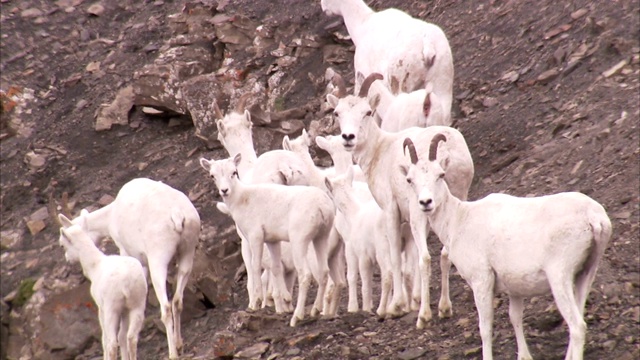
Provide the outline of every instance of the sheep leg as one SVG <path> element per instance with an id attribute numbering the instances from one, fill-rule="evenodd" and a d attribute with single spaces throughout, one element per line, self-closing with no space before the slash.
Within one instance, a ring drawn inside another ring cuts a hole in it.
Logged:
<path id="1" fill-rule="evenodd" d="M 429 283 L 431 272 L 431 257 L 427 248 L 426 237 L 428 230 L 426 217 L 422 214 L 412 214 L 410 222 L 411 230 L 416 245 L 418 249 L 420 274 L 421 280 L 421 302 L 416 325 L 417 329 L 423 329 L 427 322 L 431 320 L 432 314 L 430 307 L 430 290 Z M 417 205 L 411 204 L 412 208 L 417 208 Z"/>
<path id="2" fill-rule="evenodd" d="M 362 307 L 364 312 L 371 313 L 373 308 L 372 293 L 372 276 L 373 278 L 371 262 L 363 257 L 359 258 L 359 265 L 361 282 L 362 302 Z"/>
<path id="3" fill-rule="evenodd" d="M 249 305 L 249 310 L 258 310 L 258 304 L 262 302 L 262 290 L 261 267 L 264 245 L 263 239 L 257 237 L 252 239 L 253 238 L 248 237 L 248 243 L 249 241 L 251 255 L 250 266 L 247 267 L 247 272 L 250 272 L 253 279 L 253 283 L 249 294 L 253 293 L 253 302 L 251 299 Z M 274 264 L 274 259 L 272 259 L 272 267 Z"/>
<path id="4" fill-rule="evenodd" d="M 439 308 L 438 314 L 440 318 L 452 317 L 452 306 L 450 298 L 449 283 L 449 275 L 451 267 L 451 263 L 449 259 L 449 253 L 447 248 L 444 245 L 441 251 L 440 265 L 441 271 L 441 296 L 439 301 L 438 310 Z"/>
<path id="5" fill-rule="evenodd" d="M 329 259 L 329 274 L 334 286 L 331 293 L 328 292 L 325 298 L 329 300 L 327 309 L 323 309 L 323 315 L 330 317 L 336 316 L 338 303 L 340 294 L 345 287 L 346 283 L 345 274 L 345 270 L 346 266 L 345 261 L 345 245 L 334 226 L 332 229 L 331 236 L 335 238 L 335 242 L 331 243 L 337 243 Z"/>
<path id="6" fill-rule="evenodd" d="M 295 283 L 297 276 L 296 272 L 294 271 L 290 271 L 286 276 L 285 281 L 286 279 L 286 284 L 288 292 L 288 298 L 292 299 L 293 292 Z M 286 312 L 289 313 L 293 312 L 293 306 L 292 301 L 289 301 L 286 305 Z"/>
<path id="7" fill-rule="evenodd" d="M 282 264 L 280 242 L 267 242 L 266 244 L 272 259 L 271 270 L 273 292 L 273 296 L 276 313 L 283 313 L 285 309 L 284 301 L 291 300 L 289 299 L 285 299 L 285 293 L 286 285 L 284 281 L 283 265 Z"/>
<path id="8" fill-rule="evenodd" d="M 348 285 L 348 306 L 347 311 L 351 313 L 358 312 L 359 308 L 358 301 L 357 287 L 358 279 L 358 263 L 357 258 L 351 246 L 347 245 L 346 248 L 347 275 Z"/>
<path id="9" fill-rule="evenodd" d="M 549 282 L 552 292 L 554 298 L 559 311 L 563 317 L 569 328 L 570 338 L 567 352 L 565 360 L 581 360 L 583 357 L 583 352 L 586 335 L 586 324 L 582 316 L 574 295 L 572 279 L 569 271 L 560 267 L 547 272 L 554 277 L 548 276 Z"/>
<path id="10" fill-rule="evenodd" d="M 509 298 L 509 316 L 515 332 L 517 344 L 518 352 L 518 360 L 531 360 L 532 358 L 527 346 L 526 341 L 524 336 L 523 325 L 523 312 L 524 306 L 522 297 L 510 295 Z"/>
<path id="11" fill-rule="evenodd" d="M 129 327 L 130 320 L 129 319 L 129 312 L 126 308 L 121 315 L 120 320 L 119 327 L 117 335 L 121 358 L 123 360 L 130 360 L 130 356 L 129 349 L 127 345 L 127 335 Z"/>
<path id="12" fill-rule="evenodd" d="M 137 360 L 137 346 L 138 342 L 139 334 L 143 327 L 144 323 L 144 306 L 138 309 L 134 309 L 130 310 L 129 315 L 129 325 L 127 335 L 127 346 L 129 354 L 130 360 Z"/>
<path id="13" fill-rule="evenodd" d="M 390 210 L 385 211 L 385 230 L 387 239 L 389 243 L 391 264 L 393 273 L 393 297 L 387 313 L 392 317 L 397 317 L 403 315 L 404 309 L 406 302 L 403 295 L 401 267 L 401 251 L 400 214 L 397 206 L 393 206 Z"/>
<path id="14" fill-rule="evenodd" d="M 404 259 L 405 261 L 403 265 L 403 273 L 405 284 L 407 304 L 407 311 L 416 311 L 420 309 L 421 293 L 421 277 L 419 276 L 418 257 L 418 251 L 409 226 L 403 226 L 402 230 Z"/>
<path id="15" fill-rule="evenodd" d="M 118 348 L 118 341 L 117 343 L 119 320 L 117 314 L 109 308 L 105 309 L 99 309 L 100 314 L 99 317 L 102 329 L 103 354 L 105 360 L 117 360 Z"/>
<path id="16" fill-rule="evenodd" d="M 244 262 L 247 274 L 247 290 L 249 298 L 249 309 L 251 305 L 257 303 L 255 296 L 252 292 L 254 283 L 253 275 L 251 271 L 251 248 L 249 242 L 239 229 L 237 229 L 237 233 L 241 239 L 241 253 L 243 261 Z"/>
<path id="17" fill-rule="evenodd" d="M 167 336 L 169 356 L 170 359 L 177 359 L 178 355 L 174 330 L 172 307 L 168 300 L 166 287 L 167 271 L 167 266 L 170 260 L 171 259 L 160 259 L 157 257 L 149 256 L 149 266 L 152 284 L 157 298 L 160 304 L 161 316 L 161 320 L 165 326 Z"/>
<path id="18" fill-rule="evenodd" d="M 308 248 L 308 242 L 304 242 L 300 244 L 293 242 L 291 243 L 293 260 L 298 276 L 298 296 L 296 306 L 292 317 L 290 321 L 290 326 L 295 327 L 298 321 L 304 319 L 304 313 L 308 289 L 311 281 L 308 267 L 305 263 L 305 255 Z"/>
<path id="19" fill-rule="evenodd" d="M 494 311 L 493 307 L 494 287 L 495 278 L 493 273 L 488 273 L 484 274 L 476 274 L 476 278 L 469 282 L 473 292 L 475 304 L 478 312 L 480 334 L 482 342 L 482 346 L 483 360 L 492 360 L 492 330 Z"/>
<path id="20" fill-rule="evenodd" d="M 316 297 L 313 308 L 311 310 L 311 316 L 317 316 L 321 311 L 327 285 L 329 272 L 328 259 L 328 238 L 329 232 L 327 231 L 322 234 L 323 232 L 313 240 L 313 245 L 315 250 L 317 263 L 317 272 L 316 279 L 318 283 L 318 287 Z"/>
<path id="21" fill-rule="evenodd" d="M 390 267 L 388 263 L 384 257 L 388 254 L 376 254 L 378 264 L 380 269 L 381 275 L 381 291 L 380 302 L 378 307 L 375 313 L 381 318 L 385 316 L 391 290 L 392 282 L 392 272 Z"/>
<path id="22" fill-rule="evenodd" d="M 263 299 L 262 304 L 262 308 L 273 305 L 272 292 L 271 274 L 270 270 L 266 268 L 262 270 L 261 280 L 262 278 L 262 293 Z"/>
<path id="23" fill-rule="evenodd" d="M 178 267 L 176 277 L 176 286 L 172 301 L 172 306 L 173 322 L 176 345 L 176 348 L 179 354 L 183 346 L 183 340 L 181 334 L 181 313 L 183 309 L 183 298 L 184 290 L 187 284 L 193 265 L 193 261 L 195 250 L 195 244 L 194 246 L 190 246 L 185 249 L 179 249 L 179 258 L 177 266 Z"/>

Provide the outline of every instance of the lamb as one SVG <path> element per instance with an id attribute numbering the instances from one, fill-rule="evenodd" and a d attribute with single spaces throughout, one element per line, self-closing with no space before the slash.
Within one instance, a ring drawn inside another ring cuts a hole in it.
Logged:
<path id="1" fill-rule="evenodd" d="M 440 98 L 434 93 L 432 84 L 428 83 L 425 89 L 416 90 L 410 93 L 400 93 L 395 97 L 382 81 L 374 81 L 371 86 L 368 95 L 368 99 L 373 99 L 377 96 L 380 96 L 379 105 L 373 109 L 380 118 L 380 125 L 383 130 L 393 132 L 399 131 L 413 126 L 424 127 L 435 125 L 451 126 L 451 117 L 447 115 Z"/>
<path id="2" fill-rule="evenodd" d="M 558 309 L 568 325 L 570 336 L 566 359 L 582 359 L 586 333 L 586 324 L 583 317 L 585 304 L 599 264 L 612 234 L 611 223 L 602 205 L 584 194 L 572 192 L 529 198 L 516 197 L 504 194 L 491 194 L 477 201 L 464 201 L 453 196 L 445 180 L 447 172 L 438 160 L 446 149 L 437 145 L 453 140 L 449 134 L 439 133 L 432 137 L 427 161 L 419 157 L 410 139 L 404 140 L 412 159 L 410 165 L 402 164 L 399 171 L 412 186 L 416 200 L 411 203 L 427 215 L 434 231 L 442 242 L 450 251 L 450 258 L 461 275 L 472 288 L 478 313 L 484 360 L 492 359 L 493 294 L 500 290 L 509 294 L 509 315 L 516 335 L 518 359 L 531 359 L 523 333 L 523 297 L 552 293 Z"/>
<path id="3" fill-rule="evenodd" d="M 223 200 L 236 224 L 237 228 L 250 245 L 251 256 L 247 267 L 254 279 L 252 291 L 254 298 L 260 298 L 261 288 L 260 268 L 264 243 L 268 247 L 272 260 L 272 271 L 277 284 L 274 284 L 274 300 L 277 311 L 283 307 L 282 303 L 286 295 L 282 272 L 279 242 L 284 241 L 290 242 L 299 285 L 297 303 L 289 325 L 294 326 L 304 318 L 304 307 L 310 282 L 310 275 L 305 260 L 310 243 L 313 244 L 317 260 L 317 274 L 318 288 L 316 300 L 311 312 L 313 317 L 320 312 L 321 304 L 325 291 L 329 274 L 327 240 L 333 226 L 334 216 L 334 208 L 331 199 L 320 189 L 308 186 L 284 186 L 276 184 L 246 184 L 239 180 L 238 169 L 242 156 L 238 154 L 233 158 L 215 161 L 201 158 L 200 162 L 202 167 L 210 173 Z"/>
<path id="4" fill-rule="evenodd" d="M 353 171 L 350 167 L 346 174 L 338 176 L 330 180 L 326 178 L 326 185 L 330 192 L 337 209 L 345 216 L 345 227 L 339 230 L 345 240 L 347 267 L 347 275 L 349 291 L 348 312 L 358 312 L 357 279 L 359 271 L 362 285 L 362 310 L 371 313 L 373 304 L 372 299 L 372 264 L 377 261 L 381 272 L 381 296 L 379 305 L 376 311 L 378 316 L 385 317 L 392 283 L 392 276 L 391 263 L 389 257 L 389 245 L 384 233 L 384 213 L 372 198 L 366 202 L 361 202 L 354 196 L 352 187 L 353 177 Z"/>
<path id="5" fill-rule="evenodd" d="M 145 269 L 148 269 L 156 296 L 160 304 L 161 320 L 165 324 L 170 359 L 177 359 L 183 344 L 180 325 L 183 302 L 183 292 L 191 273 L 195 251 L 200 232 L 200 217 L 194 206 L 183 193 L 161 182 L 143 178 L 136 178 L 125 184 L 120 190 L 112 203 L 91 213 L 85 210 L 71 222 L 75 225 L 80 225 L 94 243 L 106 237 L 111 237 L 119 249 L 120 255 L 133 257 L 139 260 Z M 177 267 L 175 291 L 171 303 L 168 301 L 166 287 L 167 273 L 171 262 L 174 257 Z"/>
<path id="6" fill-rule="evenodd" d="M 321 0 L 321 7 L 326 14 L 342 16 L 350 36 L 355 46 L 354 65 L 356 73 L 360 72 L 366 76 L 374 72 L 383 74 L 392 93 L 409 92 L 425 88 L 428 82 L 432 82 L 434 92 L 440 100 L 445 113 L 445 121 L 449 123 L 452 101 L 454 70 L 452 54 L 446 35 L 439 26 L 412 17 L 406 13 L 397 9 L 391 8 L 375 12 L 361 0 Z M 356 78 L 355 94 L 359 92 L 361 85 L 360 79 Z"/>
<path id="7" fill-rule="evenodd" d="M 287 150 L 273 150 L 264 153 L 258 158 L 253 146 L 252 131 L 252 125 L 249 112 L 244 109 L 244 96 L 234 110 L 224 116 L 218 106 L 214 103 L 214 109 L 217 119 L 218 137 L 231 157 L 239 153 L 248 160 L 240 163 L 238 171 L 243 181 L 254 184 L 267 183 L 294 185 L 307 185 L 314 186 L 324 189 L 324 176 L 315 171 L 315 166 L 311 167 L 300 155 Z M 329 242 L 329 260 L 339 282 L 332 284 L 328 297 L 322 312 L 326 316 L 336 315 L 338 298 L 341 289 L 345 286 L 346 280 L 337 274 L 343 273 L 344 266 L 343 245 L 337 234 L 332 233 Z M 254 279 L 248 270 L 247 275 L 247 286 L 249 294 L 249 309 L 257 309 L 257 299 L 253 298 L 252 290 Z M 243 259 L 246 264 L 250 264 L 250 251 L 248 243 L 239 232 Z M 263 307 L 268 299 L 268 294 L 263 294 Z M 290 304 L 285 303 L 287 310 Z"/>
<path id="8" fill-rule="evenodd" d="M 340 99 L 330 93 L 326 99 L 334 109 L 334 115 L 339 121 L 344 148 L 352 152 L 356 161 L 364 171 L 371 191 L 376 201 L 385 212 L 386 225 L 385 229 L 390 245 L 392 266 L 394 270 L 393 293 L 390 315 L 400 315 L 404 300 L 401 292 L 400 255 L 401 233 L 401 225 L 404 221 L 409 223 L 414 240 L 418 249 L 421 278 L 421 303 L 416 326 L 421 329 L 431 318 L 431 311 L 429 305 L 429 284 L 431 259 L 425 241 L 429 230 L 426 216 L 410 205 L 416 201 L 411 189 L 400 173 L 390 170 L 408 162 L 402 151 L 402 142 L 405 137 L 412 137 L 420 151 L 426 151 L 425 146 L 436 133 L 446 133 L 451 139 L 447 144 L 450 156 L 442 164 L 448 171 L 447 181 L 453 190 L 454 195 L 466 200 L 474 171 L 473 162 L 465 140 L 460 132 L 450 127 L 434 126 L 423 128 L 410 128 L 397 133 L 391 133 L 381 130 L 372 117 L 372 108 L 352 94 Z M 441 254 L 442 284 L 442 292 L 438 307 L 440 317 L 451 316 L 451 310 L 448 283 L 448 274 L 450 267 L 445 246 Z M 369 83 L 369 76 L 363 84 Z"/>
<path id="9" fill-rule="evenodd" d="M 137 360 L 137 346 L 139 333 L 143 326 L 147 292 L 147 284 L 144 271 L 140 262 L 132 257 L 113 255 L 107 256 L 98 249 L 91 239 L 82 229 L 81 225 L 75 225 L 61 213 L 58 218 L 61 225 L 59 243 L 65 250 L 65 258 L 72 263 L 80 262 L 84 274 L 91 283 L 90 292 L 98 308 L 99 320 L 102 332 L 102 342 L 104 359 L 111 360 L 116 360 L 119 346 L 122 359 Z"/>
<path id="10" fill-rule="evenodd" d="M 318 136 L 315 139 L 317 145 L 329 153 L 335 165 L 335 171 L 336 175 L 343 175 L 350 171 L 354 173 L 350 189 L 358 200 L 362 203 L 366 203 L 374 200 L 361 168 L 357 165 L 351 165 L 353 162 L 351 153 L 345 150 L 342 144 L 342 138 L 338 135 L 324 136 L 326 137 Z M 420 284 L 418 275 L 418 268 L 417 249 L 411 237 L 410 230 L 406 225 L 402 225 L 402 252 L 404 256 L 402 263 L 402 279 L 404 284 L 403 288 L 406 298 L 411 299 L 404 308 L 407 312 L 413 310 L 418 310 L 420 301 Z M 343 215 L 338 208 L 336 222 L 338 223 Z"/>

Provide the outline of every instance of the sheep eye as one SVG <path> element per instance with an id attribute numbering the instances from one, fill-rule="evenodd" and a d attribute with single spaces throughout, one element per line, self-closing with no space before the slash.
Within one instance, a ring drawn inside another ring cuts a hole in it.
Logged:
<path id="1" fill-rule="evenodd" d="M 333 116 L 336 117 L 338 117 L 338 113 L 337 112 L 333 112 Z"/>
<path id="2" fill-rule="evenodd" d="M 235 170 L 232 174 L 232 178 L 234 176 L 238 177 L 238 172 L 236 171 Z"/>
<path id="3" fill-rule="evenodd" d="M 370 110 L 368 111 L 367 111 L 365 115 L 367 116 L 371 116 L 372 115 L 372 111 Z"/>
<path id="4" fill-rule="evenodd" d="M 439 174 L 438 178 L 441 179 L 443 179 L 445 177 L 445 173 L 440 173 L 442 174 Z"/>
<path id="5" fill-rule="evenodd" d="M 406 178 L 407 183 L 411 184 L 412 182 L 413 181 L 409 178 Z"/>

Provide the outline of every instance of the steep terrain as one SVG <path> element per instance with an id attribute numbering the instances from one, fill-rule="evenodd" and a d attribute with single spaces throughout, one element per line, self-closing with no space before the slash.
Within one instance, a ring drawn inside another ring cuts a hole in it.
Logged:
<path id="1" fill-rule="evenodd" d="M 225 81 L 222 104 L 231 103 L 255 84 L 265 96 L 252 102 L 258 152 L 279 147 L 284 132 L 297 135 L 303 125 L 314 134 L 336 129 L 325 115 L 325 71 L 330 66 L 351 80 L 353 49 L 341 20 L 322 14 L 319 1 L 279 0 L 274 2 L 236 1 L 166 1 L 1 0 L 0 81 L 2 108 L 0 132 L 2 349 L 11 358 L 58 359 L 67 358 L 94 359 L 101 354 L 95 316 L 79 266 L 66 264 L 57 240 L 57 228 L 50 213 L 66 191 L 74 211 L 106 205 L 124 183 L 137 176 L 161 180 L 189 194 L 204 221 L 198 261 L 188 293 L 189 301 L 184 329 L 185 358 L 204 359 L 231 355 L 247 348 L 263 358 L 353 358 L 452 359 L 481 357 L 476 311 L 470 289 L 455 272 L 450 281 L 454 318 L 433 320 L 426 330 L 415 330 L 415 314 L 382 322 L 369 314 L 346 314 L 335 320 L 310 320 L 290 329 L 286 318 L 266 309 L 250 315 L 242 311 L 246 305 L 246 279 L 238 272 L 237 239 L 230 220 L 215 210 L 216 190 L 196 161 L 202 156 L 219 159 L 227 156 L 214 141 L 206 144 L 195 134 L 203 120 L 192 110 L 170 108 L 160 117 L 142 112 L 140 89 L 135 87 L 146 80 L 141 71 L 180 45 L 205 51 L 207 62 L 197 57 L 199 74 L 217 73 Z M 640 8 L 636 1 L 427 1 L 376 0 L 366 2 L 376 10 L 394 6 L 442 27 L 449 39 L 455 62 L 454 99 L 455 126 L 465 135 L 475 162 L 476 174 L 469 198 L 476 199 L 495 192 L 529 196 L 579 190 L 605 205 L 615 230 L 588 300 L 586 359 L 632 359 L 640 357 L 640 83 Z M 550 296 L 531 299 L 525 307 L 525 332 L 533 357 L 541 359 L 564 359 L 569 333 Z M 96 116 L 128 85 L 133 85 L 139 96 L 123 124 L 96 132 Z M 150 298 L 147 322 L 139 343 L 141 359 L 156 359 L 168 354 L 155 300 Z M 494 332 L 495 358 L 513 358 L 516 348 L 505 296 L 498 296 Z M 433 279 L 439 278 L 439 242 L 432 234 L 428 244 L 434 260 Z M 179 53 L 169 65 L 188 60 L 189 53 Z M 432 294 L 440 294 L 439 283 L 432 281 Z M 327 157 L 317 151 L 318 163 L 327 164 Z M 346 312 L 346 293 L 341 301 L 341 314 Z M 115 252 L 113 244 L 104 245 L 107 252 Z M 206 279 L 216 279 L 215 292 Z M 437 296 L 432 295 L 432 310 L 437 306 Z"/>

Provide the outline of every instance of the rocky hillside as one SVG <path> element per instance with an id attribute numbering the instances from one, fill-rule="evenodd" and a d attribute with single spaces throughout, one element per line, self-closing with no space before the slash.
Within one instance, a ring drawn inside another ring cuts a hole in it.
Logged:
<path id="1" fill-rule="evenodd" d="M 329 67 L 353 80 L 353 46 L 341 19 L 322 14 L 319 1 L 279 0 L 274 2 L 234 1 L 165 1 L 0 0 L 0 78 L 0 179 L 1 359 L 93 359 L 101 356 L 100 335 L 95 308 L 79 266 L 67 264 L 57 242 L 58 232 L 53 214 L 66 201 L 74 214 L 85 208 L 92 210 L 110 203 L 122 185 L 136 176 L 158 179 L 188 194 L 203 219 L 203 230 L 192 277 L 187 290 L 184 320 L 185 360 L 225 357 L 320 359 L 324 358 L 479 359 L 481 345 L 471 290 L 457 274 L 451 277 L 451 290 L 454 312 L 452 319 L 436 319 L 424 330 L 415 330 L 415 314 L 382 321 L 368 314 L 346 314 L 346 293 L 342 296 L 339 319 L 313 319 L 289 329 L 287 318 L 267 309 L 247 314 L 246 283 L 233 224 L 215 209 L 216 189 L 197 162 L 200 157 L 220 159 L 227 156 L 217 140 L 211 107 L 214 101 L 226 110 L 248 92 L 257 152 L 279 148 L 283 135 L 297 136 L 304 127 L 313 135 L 335 133 L 324 99 L 327 89 L 326 71 Z M 585 359 L 632 359 L 640 357 L 640 145 L 640 8 L 635 1 L 599 2 L 577 1 L 419 1 L 375 0 L 366 2 L 376 10 L 394 6 L 442 27 L 449 39 L 455 62 L 454 123 L 467 139 L 477 170 L 470 197 L 475 200 L 495 191 L 528 197 L 565 191 L 581 191 L 605 205 L 615 230 L 586 306 L 587 336 Z M 525 333 L 534 358 L 564 359 L 569 333 L 550 296 L 530 298 L 525 307 Z M 141 359 L 166 357 L 167 346 L 155 298 L 151 294 L 139 347 Z M 493 348 L 497 358 L 512 357 L 517 352 L 505 295 L 497 297 Z M 428 243 L 434 262 L 431 309 L 437 307 L 440 245 L 433 234 Z M 325 153 L 314 147 L 314 158 L 319 166 L 331 164 Z M 109 241 L 102 248 L 111 254 L 117 250 Z"/>

